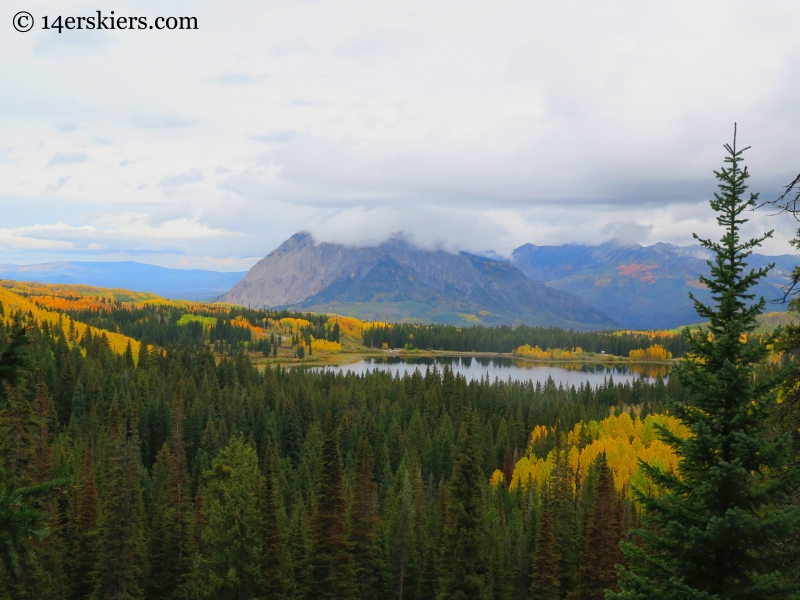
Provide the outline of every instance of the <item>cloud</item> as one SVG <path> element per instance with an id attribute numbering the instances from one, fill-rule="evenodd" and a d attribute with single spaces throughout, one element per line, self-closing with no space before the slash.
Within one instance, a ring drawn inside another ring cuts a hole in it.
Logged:
<path id="1" fill-rule="evenodd" d="M 251 84 L 256 82 L 256 79 L 245 73 L 240 73 L 235 72 L 231 73 L 225 73 L 213 80 L 219 83 L 233 85 Z"/>
<path id="2" fill-rule="evenodd" d="M 291 55 L 300 55 L 312 52 L 312 46 L 305 41 L 297 39 L 293 40 L 289 40 L 276 44 L 271 45 L 269 48 L 270 52 L 276 55 L 282 56 Z"/>
<path id="3" fill-rule="evenodd" d="M 294 99 L 289 103 L 293 106 L 298 107 L 305 107 L 318 106 L 324 104 L 319 102 L 311 101 L 303 99 Z"/>
<path id="4" fill-rule="evenodd" d="M 45 32 L 37 32 L 32 54 L 38 58 L 52 58 L 65 59 L 71 57 L 82 57 L 91 52 L 103 50 L 112 44 L 113 38 L 105 31 L 71 31 L 60 34 L 53 30 Z"/>
<path id="5" fill-rule="evenodd" d="M 486 244 L 486 238 L 498 239 L 507 235 L 507 230 L 484 213 L 464 212 L 432 207 L 417 206 L 413 213 L 398 207 L 383 207 L 371 209 L 359 207 L 342 210 L 309 225 L 308 229 L 316 240 L 355 246 L 370 246 L 379 244 L 393 236 L 401 235 L 411 244 L 424 249 L 441 249 L 453 252 L 464 250 L 477 253 L 495 250 Z"/>
<path id="6" fill-rule="evenodd" d="M 64 176 L 58 179 L 60 180 L 55 185 L 49 184 L 45 187 L 44 194 L 46 195 L 52 192 L 56 192 L 65 185 L 70 178 L 69 176 Z"/>
<path id="7" fill-rule="evenodd" d="M 291 131 L 286 131 L 277 133 L 264 135 L 254 135 L 248 136 L 248 139 L 255 141 L 266 143 L 280 143 L 287 142 L 295 136 L 295 133 Z"/>
<path id="8" fill-rule="evenodd" d="M 131 120 L 131 124 L 136 128 L 143 129 L 180 129 L 192 127 L 198 123 L 194 120 L 184 119 L 173 114 L 142 114 L 134 116 Z"/>
<path id="9" fill-rule="evenodd" d="M 166 188 L 179 186 L 191 183 L 200 182 L 204 180 L 203 170 L 199 169 L 192 169 L 188 172 L 164 177 L 159 183 L 162 188 Z"/>
<path id="10" fill-rule="evenodd" d="M 318 238 L 354 244 L 373 243 L 400 230 L 422 246 L 506 253 L 521 244 L 599 243 L 613 236 L 648 242 L 692 243 L 691 232 L 715 237 L 719 232 L 708 204 L 734 121 L 739 123 L 740 141 L 753 147 L 746 155 L 752 190 L 774 198 L 799 170 L 796 149 L 800 141 L 800 39 L 796 34 L 800 4 L 766 0 L 755 13 L 747 0 L 729 0 L 721 19 L 717 5 L 680 0 L 632 10 L 629 2 L 489 3 L 474 0 L 426 5 L 394 1 L 371 6 L 362 2 L 262 4 L 233 0 L 227 4 L 199 3 L 197 18 L 215 27 L 198 32 L 34 32 L 10 40 L 0 70 L 5 85 L 0 104 L 6 154 L 0 158 L 0 203 L 15 227 L 40 222 L 43 216 L 75 226 L 92 225 L 97 231 L 47 233 L 73 245 L 67 252 L 96 259 L 124 255 L 168 262 L 237 261 L 264 255 L 299 229 L 311 229 Z M 768 251 L 787 252 L 797 223 L 755 212 L 747 226 L 754 232 L 777 229 Z M 7 251 L 0 258 L 58 259 L 60 251 Z M 63 149 L 87 154 L 86 162 L 47 167 Z M 98 213 L 141 215 L 126 225 L 97 223 Z M 78 0 L 61 0 L 61 14 L 89 14 Z M 728 61 L 729 39 L 741 40 L 737 61 Z M 143 16 L 159 7 L 146 0 Z M 181 226 L 193 235 L 179 237 Z"/>
<path id="11" fill-rule="evenodd" d="M 65 233 L 90 233 L 96 230 L 90 226 L 74 227 L 62 222 L 51 224 L 37 224 L 23 227 L 11 228 L 0 228 L 0 248 L 7 249 L 38 250 L 65 250 L 73 248 L 74 244 L 67 240 L 57 238 Z"/>
<path id="12" fill-rule="evenodd" d="M 88 155 L 84 153 L 78 153 L 67 152 L 63 153 L 55 153 L 50 159 L 47 164 L 47 167 L 51 167 L 70 164 L 83 163 L 88 161 Z"/>
<path id="13" fill-rule="evenodd" d="M 627 221 L 616 221 L 607 223 L 600 228 L 600 235 L 616 239 L 624 243 L 642 243 L 646 241 L 655 227 L 651 224 L 644 224 Z"/>
<path id="14" fill-rule="evenodd" d="M 121 237 L 135 240 L 144 238 L 149 239 L 177 241 L 191 239 L 235 235 L 235 233 L 212 227 L 196 218 L 182 217 L 168 219 L 153 225 L 148 214 L 131 212 L 132 213 L 111 213 L 98 216 L 93 219 L 93 225 L 98 227 L 110 239 Z"/>

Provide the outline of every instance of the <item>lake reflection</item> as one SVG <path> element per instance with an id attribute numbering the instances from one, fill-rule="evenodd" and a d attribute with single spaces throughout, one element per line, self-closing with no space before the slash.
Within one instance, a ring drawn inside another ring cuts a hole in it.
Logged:
<path id="1" fill-rule="evenodd" d="M 469 380 L 478 380 L 487 376 L 493 381 L 497 378 L 504 381 L 509 379 L 521 381 L 546 382 L 549 376 L 557 383 L 577 386 L 588 381 L 593 386 L 600 385 L 607 377 L 612 377 L 615 383 L 630 381 L 641 378 L 653 380 L 658 377 L 667 377 L 669 369 L 668 365 L 622 364 L 555 363 L 535 363 L 509 358 L 463 357 L 407 357 L 390 356 L 365 359 L 354 363 L 338 366 L 316 367 L 312 369 L 324 369 L 345 373 L 363 374 L 378 369 L 384 371 L 398 372 L 401 376 L 405 373 L 412 373 L 418 368 L 422 374 L 435 363 L 439 370 L 446 365 Z"/>

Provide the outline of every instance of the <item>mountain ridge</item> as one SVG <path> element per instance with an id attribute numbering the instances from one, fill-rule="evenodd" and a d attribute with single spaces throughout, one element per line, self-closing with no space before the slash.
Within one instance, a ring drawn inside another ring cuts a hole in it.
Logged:
<path id="1" fill-rule="evenodd" d="M 222 297 L 222 301 L 246 305 L 334 312 L 376 320 L 417 320 L 458 324 L 479 323 L 522 323 L 583 328 L 609 328 L 617 325 L 599 310 L 591 308 L 573 294 L 549 288 L 527 277 L 511 264 L 463 252 L 455 254 L 439 250 L 432 251 L 415 248 L 398 236 L 377 246 L 358 248 L 324 242 L 316 243 L 308 233 L 301 232 L 294 235 L 258 262 L 236 286 Z"/>
<path id="2" fill-rule="evenodd" d="M 565 245 L 561 246 L 538 246 L 526 244 L 515 249 L 509 262 L 532 278 L 543 282 L 549 287 L 573 293 L 627 328 L 636 329 L 672 328 L 700 320 L 688 295 L 690 291 L 700 300 L 707 303 L 711 301 L 710 294 L 698 280 L 700 275 L 708 275 L 710 271 L 705 258 L 707 251 L 699 245 L 684 246 L 662 243 L 644 246 L 612 240 L 598 246 Z M 792 255 L 771 256 L 754 254 L 748 258 L 749 268 L 760 268 L 774 262 L 776 266 L 754 289 L 757 298 L 763 296 L 768 302 L 783 297 L 782 287 L 788 283 L 791 270 L 800 259 Z M 774 304 L 770 310 L 785 310 L 785 305 Z"/>

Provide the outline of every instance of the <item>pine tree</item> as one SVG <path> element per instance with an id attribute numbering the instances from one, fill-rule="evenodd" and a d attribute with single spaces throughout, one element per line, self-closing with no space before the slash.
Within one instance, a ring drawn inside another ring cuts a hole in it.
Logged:
<path id="1" fill-rule="evenodd" d="M 27 577 L 22 565 L 34 557 L 35 543 L 44 540 L 50 533 L 47 527 L 50 515 L 36 507 L 44 497 L 54 489 L 66 485 L 67 480 L 53 480 L 40 484 L 24 487 L 17 485 L 18 481 L 13 477 L 7 478 L 5 472 L 0 468 L 0 523 L 0 584 L 5 576 L 10 576 L 14 583 L 25 585 Z"/>
<path id="2" fill-rule="evenodd" d="M 98 495 L 95 481 L 93 451 L 90 444 L 84 450 L 84 461 L 77 477 L 68 530 L 69 552 L 67 563 L 70 584 L 69 597 L 75 600 L 81 600 L 89 597 L 94 587 L 91 575 L 94 570 L 97 556 Z"/>
<path id="3" fill-rule="evenodd" d="M 322 461 L 318 484 L 315 489 L 309 522 L 310 544 L 308 563 L 309 572 L 306 592 L 308 600 L 345 600 L 358 597 L 351 551 L 347 533 L 347 510 L 342 483 L 342 468 L 336 434 L 329 413 L 325 425 Z"/>
<path id="4" fill-rule="evenodd" d="M 603 600 L 607 589 L 617 591 L 617 565 L 624 563 L 619 544 L 621 536 L 620 507 L 614 486 L 613 476 L 607 465 L 605 454 L 602 454 L 600 462 L 593 509 L 586 526 L 584 549 L 580 556 L 580 566 L 577 578 L 577 593 L 576 600 Z"/>
<path id="5" fill-rule="evenodd" d="M 402 463 L 398 473 L 400 477 L 399 488 L 395 490 L 390 503 L 387 498 L 387 503 L 393 504 L 391 517 L 387 517 L 388 533 L 389 565 L 392 594 L 400 600 L 410 597 L 409 589 L 413 589 L 413 580 L 412 573 L 416 557 L 416 543 L 415 518 L 409 472 Z"/>
<path id="6" fill-rule="evenodd" d="M 72 399 L 75 392 L 76 375 L 72 361 L 71 353 L 65 348 L 64 356 L 59 375 L 59 386 L 60 392 L 57 398 L 57 410 L 59 421 L 63 424 L 68 424 L 72 411 Z"/>
<path id="7" fill-rule="evenodd" d="M 61 568 L 61 561 L 53 545 L 43 548 L 44 561 L 38 565 L 34 560 L 37 545 L 51 534 L 53 511 L 47 511 L 55 505 L 48 497 L 50 492 L 69 483 L 67 478 L 41 482 L 48 475 L 50 450 L 47 444 L 48 397 L 46 388 L 41 380 L 37 395 L 38 412 L 25 395 L 23 384 L 25 373 L 31 365 L 26 349 L 30 342 L 29 329 L 17 314 L 14 319 L 4 348 L 0 356 L 0 462 L 5 468 L 0 467 L 0 582 L 8 575 L 22 598 L 28 593 L 44 593 L 50 598 L 52 585 L 61 573 L 42 573 L 41 564 Z M 25 486 L 19 484 L 32 481 L 41 483 Z"/>
<path id="8" fill-rule="evenodd" d="M 95 582 L 94 597 L 98 599 L 112 598 L 125 599 L 143 598 L 142 579 L 145 564 L 144 531 L 144 511 L 140 481 L 139 449 L 135 434 L 129 440 L 127 428 L 116 400 L 111 405 L 108 447 L 98 523 L 98 554 L 93 578 Z"/>
<path id="9" fill-rule="evenodd" d="M 556 537 L 554 512 L 552 506 L 552 499 L 546 494 L 536 544 L 536 550 L 534 556 L 532 581 L 530 591 L 532 600 L 560 600 L 560 583 L 559 579 L 560 569 Z"/>
<path id="10" fill-rule="evenodd" d="M 205 485 L 202 508 L 205 527 L 201 537 L 206 550 L 195 562 L 192 585 L 193 593 L 200 598 L 229 598 L 233 600 L 243 600 L 256 597 L 260 594 L 262 574 L 261 521 L 258 511 L 258 497 L 259 477 L 257 456 L 254 449 L 235 435 L 213 460 L 211 469 L 204 473 Z"/>
<path id="11" fill-rule="evenodd" d="M 193 511 L 190 498 L 190 489 L 183 436 L 183 403 L 181 391 L 177 390 L 173 406 L 171 434 L 158 454 L 153 467 L 150 552 L 152 566 L 149 578 L 149 598 L 174 598 L 185 583 L 191 569 L 192 529 Z"/>
<path id="12" fill-rule="evenodd" d="M 737 149 L 735 133 L 733 145 L 726 145 L 726 164 L 716 175 L 720 186 L 711 203 L 724 234 L 719 242 L 697 238 L 712 253 L 711 276 L 699 278 L 711 291 L 713 306 L 705 305 L 693 297 L 697 313 L 709 322 L 707 329 L 684 332 L 690 351 L 675 375 L 689 393 L 687 403 L 673 403 L 671 409 L 692 432 L 685 440 L 661 431 L 679 457 L 678 473 L 669 474 L 647 465 L 644 470 L 663 492 L 658 496 L 638 494 L 646 510 L 646 529 L 637 531 L 642 545 L 625 544 L 624 551 L 632 565 L 620 576 L 621 593 L 608 596 L 630 600 L 642 598 L 682 599 L 687 598 L 750 599 L 789 598 L 791 585 L 783 583 L 780 571 L 789 554 L 798 550 L 780 542 L 790 539 L 800 525 L 800 509 L 780 506 L 787 488 L 797 484 L 798 472 L 787 470 L 788 437 L 770 437 L 766 422 L 775 405 L 772 380 L 754 378 L 754 367 L 769 353 L 763 341 L 745 341 L 742 337 L 753 330 L 765 304 L 764 298 L 754 303 L 751 288 L 766 275 L 769 267 L 745 272 L 747 258 L 771 233 L 745 242 L 740 239 L 740 227 L 748 221 L 741 215 L 756 206 L 757 194 L 744 199 L 748 170 L 740 167 L 744 150 Z"/>
<path id="13" fill-rule="evenodd" d="M 34 411 L 38 429 L 34 437 L 33 458 L 31 466 L 30 477 L 37 483 L 41 483 L 50 478 L 52 459 L 52 442 L 53 432 L 59 427 L 53 400 L 49 393 L 41 373 L 37 382 L 35 396 L 32 407 Z"/>
<path id="14" fill-rule="evenodd" d="M 123 355 L 126 366 L 131 369 L 134 367 L 134 361 L 132 348 L 130 340 L 129 340 Z"/>
<path id="15" fill-rule="evenodd" d="M 278 492 L 276 488 L 274 458 L 272 452 L 268 451 L 265 459 L 261 503 L 262 525 L 263 569 L 264 583 L 261 591 L 265 597 L 276 600 L 281 600 L 288 597 L 288 560 L 285 540 L 280 525 L 280 501 Z"/>
<path id="16" fill-rule="evenodd" d="M 16 478 L 20 482 L 30 483 L 32 479 L 31 475 L 34 467 L 36 451 L 36 441 L 41 429 L 42 425 L 26 392 L 21 389 L 12 389 L 7 392 L 7 401 L 5 406 L 0 412 L 0 463 L 10 475 Z"/>
<path id="17" fill-rule="evenodd" d="M 514 547 L 513 568 L 513 599 L 518 600 L 526 600 L 530 594 L 532 559 L 535 549 L 535 544 L 540 524 L 539 495 L 533 482 L 529 481 L 527 486 L 518 485 L 514 493 L 514 502 L 520 509 L 519 520 Z"/>
<path id="18" fill-rule="evenodd" d="M 86 394 L 83 386 L 79 381 L 74 388 L 74 393 L 71 402 L 71 413 L 69 421 L 71 425 L 73 424 L 77 427 L 81 422 L 86 410 Z"/>
<path id="19" fill-rule="evenodd" d="M 449 490 L 449 502 L 447 508 L 447 523 L 445 533 L 445 547 L 442 567 L 444 580 L 440 595 L 440 599 L 476 600 L 487 597 L 485 547 L 486 537 L 483 525 L 483 490 L 485 483 L 480 464 L 481 459 L 478 444 L 478 423 L 476 413 L 470 409 L 466 415 L 460 431 L 457 457 Z"/>
<path id="20" fill-rule="evenodd" d="M 424 538 L 423 561 L 423 571 L 421 576 L 420 595 L 420 600 L 434 600 L 438 595 L 443 578 L 441 572 L 442 553 L 444 536 L 444 526 L 446 519 L 446 502 L 447 494 L 445 481 L 441 479 L 439 483 L 437 492 L 434 497 L 435 501 L 429 503 L 427 513 L 426 534 Z"/>
<path id="21" fill-rule="evenodd" d="M 68 579 L 65 570 L 64 526 L 66 519 L 66 494 L 49 494 L 36 500 L 32 505 L 48 515 L 48 535 L 40 543 L 36 549 L 35 559 L 29 566 L 30 575 L 26 591 L 30 597 L 42 600 L 62 600 L 66 598 Z M 33 458 L 29 478 L 37 484 L 43 484 L 52 478 L 53 459 L 52 433 L 59 426 L 54 403 L 48 392 L 48 389 L 40 370 L 33 405 L 39 427 L 34 439 Z"/>
<path id="22" fill-rule="evenodd" d="M 498 500 L 497 514 L 492 517 L 494 522 L 491 531 L 491 552 L 490 587 L 492 600 L 504 600 L 509 596 L 511 578 L 508 566 L 507 547 L 506 518 L 502 495 Z"/>
<path id="23" fill-rule="evenodd" d="M 567 451 L 563 449 L 563 439 L 559 434 L 554 454 L 555 458 L 553 468 L 551 487 L 552 496 L 551 505 L 553 514 L 556 544 L 556 551 L 559 558 L 559 581 L 562 595 L 570 595 L 574 590 L 575 578 L 578 568 L 579 547 L 578 542 L 578 526 L 575 491 L 573 484 L 575 480 L 575 474 L 568 461 Z"/>
<path id="24" fill-rule="evenodd" d="M 7 401 L 9 390 L 17 387 L 22 381 L 26 370 L 30 365 L 26 349 L 30 341 L 28 334 L 30 329 L 23 324 L 21 319 L 16 316 L 11 327 L 5 346 L 0 356 L 0 409 L 4 408 Z"/>
<path id="25" fill-rule="evenodd" d="M 141 370 L 146 370 L 149 368 L 150 358 L 150 354 L 148 349 L 148 345 L 143 338 L 140 343 L 140 347 L 138 357 L 138 361 L 137 368 Z"/>
<path id="26" fill-rule="evenodd" d="M 370 600 L 378 597 L 377 581 L 381 558 L 379 540 L 378 492 L 374 477 L 374 465 L 371 446 L 365 439 L 359 437 L 355 460 L 355 477 L 353 493 L 352 522 L 353 522 L 351 538 L 355 572 L 361 600 Z"/>
<path id="27" fill-rule="evenodd" d="M 294 599 L 301 599 L 309 596 L 306 592 L 307 586 L 308 563 L 310 544 L 310 539 L 308 528 L 307 510 L 301 496 L 293 507 L 290 519 L 287 543 L 290 567 L 290 573 L 289 582 L 290 592 L 289 596 Z"/>

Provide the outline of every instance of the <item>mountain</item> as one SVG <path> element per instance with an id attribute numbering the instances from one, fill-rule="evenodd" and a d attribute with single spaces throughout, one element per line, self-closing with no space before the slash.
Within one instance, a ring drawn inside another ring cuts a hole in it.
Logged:
<path id="1" fill-rule="evenodd" d="M 194 269 L 190 270 L 165 268 L 131 261 L 123 262 L 64 262 L 28 265 L 18 265 L 4 264 L 0 265 L 0 279 L 11 279 L 19 281 L 33 281 L 43 283 L 80 284 L 111 288 L 120 288 L 153 293 L 166 298 L 192 300 L 212 300 L 226 292 L 244 276 L 245 272 L 222 272 Z"/>
<path id="2" fill-rule="evenodd" d="M 365 319 L 396 322 L 403 321 L 475 324 L 521 323 L 590 329 L 615 328 L 615 323 L 600 311 L 591 308 L 573 294 L 548 287 L 527 277 L 518 269 L 508 263 L 464 253 L 454 254 L 443 251 L 427 251 L 414 248 L 403 239 L 395 237 L 377 247 L 357 248 L 328 243 L 316 244 L 308 233 L 297 233 L 257 263 L 235 287 L 222 297 L 222 301 L 258 307 L 282 307 L 355 316 Z"/>
<path id="3" fill-rule="evenodd" d="M 687 295 L 690 291 L 703 301 L 710 302 L 710 292 L 697 280 L 701 274 L 708 275 L 707 251 L 699 245 L 683 247 L 662 243 L 644 247 L 637 244 L 626 244 L 613 240 L 597 247 L 571 245 L 547 246 L 523 245 L 514 251 L 511 263 L 532 279 L 544 282 L 549 287 L 576 294 L 589 305 L 606 314 L 625 327 L 633 329 L 673 328 L 701 321 Z M 794 255 L 768 256 L 753 254 L 748 261 L 751 268 L 758 268 L 774 262 L 777 266 L 755 289 L 756 298 L 763 296 L 768 302 L 783 297 L 782 287 L 787 283 L 789 273 L 800 260 Z M 785 310 L 785 305 L 771 303 L 766 310 Z"/>

